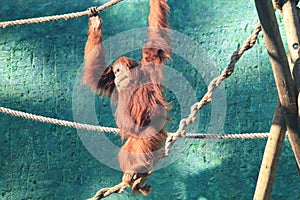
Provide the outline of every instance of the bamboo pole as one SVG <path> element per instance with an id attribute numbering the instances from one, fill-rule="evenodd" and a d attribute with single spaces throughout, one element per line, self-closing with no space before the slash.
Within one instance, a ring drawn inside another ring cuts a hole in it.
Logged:
<path id="1" fill-rule="evenodd" d="M 265 43 L 267 48 L 278 92 L 279 100 L 281 107 L 281 111 L 286 123 L 289 133 L 295 134 L 299 133 L 297 118 L 297 107 L 295 99 L 294 86 L 290 71 L 288 67 L 288 63 L 283 44 L 280 35 L 279 29 L 275 15 L 273 6 L 271 0 L 255 0 L 256 7 L 263 30 Z M 277 110 L 274 115 L 274 119 L 279 115 L 279 122 L 274 121 L 272 127 L 271 125 L 272 140 L 268 140 L 266 147 L 264 156 L 254 197 L 255 200 L 270 199 L 272 188 L 274 182 L 275 174 L 282 146 L 282 138 L 285 128 L 283 125 L 282 117 L 280 115 L 279 109 L 275 109 Z"/>
<path id="2" fill-rule="evenodd" d="M 290 67 L 290 71 L 293 72 L 294 80 L 294 81 L 296 85 L 296 90 L 298 98 L 297 104 L 298 106 L 298 122 L 299 124 L 300 114 L 299 105 L 300 101 L 299 97 L 300 85 L 299 81 L 300 77 L 299 70 L 299 62 L 296 61 L 299 59 L 299 47 L 300 41 L 299 43 L 300 33 L 300 27 L 297 8 L 296 5 L 297 5 L 297 1 L 293 0 L 287 0 L 283 5 L 281 11 L 283 18 L 283 23 L 285 28 L 287 39 L 289 52 L 289 56 L 290 60 L 289 63 Z M 295 157 L 296 161 L 298 165 L 298 169 L 300 169 L 300 135 L 298 131 L 298 134 L 289 134 L 289 140 L 291 144 Z"/>

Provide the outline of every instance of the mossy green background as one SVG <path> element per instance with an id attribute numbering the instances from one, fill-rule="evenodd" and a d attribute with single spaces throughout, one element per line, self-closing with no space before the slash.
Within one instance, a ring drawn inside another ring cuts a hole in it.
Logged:
<path id="1" fill-rule="evenodd" d="M 106 166 L 93 157 L 82 143 L 75 129 L 36 122 L 0 114 L 0 199 L 10 200 L 21 199 L 71 199 L 81 200 L 92 196 L 99 188 L 111 186 L 120 182 L 122 173 Z M 73 121 L 72 106 L 72 94 L 78 69 L 82 66 L 84 44 L 86 39 L 87 17 L 77 19 L 11 27 L 0 28 L 0 96 L 1 106 L 45 116 Z M 132 197 L 130 190 L 120 195 L 111 195 L 108 199 L 177 199 L 220 200 L 234 199 L 247 200 L 253 197 L 266 139 L 247 139 L 245 140 L 193 140 L 189 146 L 185 146 L 182 156 L 170 165 L 155 172 L 149 179 L 154 191 L 147 197 L 140 196 Z M 184 1 L 168 0 L 171 8 L 170 19 L 170 26 L 175 30 L 184 34 L 195 41 L 206 51 L 216 70 L 220 72 L 229 62 L 231 54 L 250 34 L 258 19 L 253 1 L 214 0 L 210 1 L 198 0 Z M 237 64 L 235 73 L 221 85 L 226 92 L 226 118 L 221 133 L 245 133 L 268 132 L 277 99 L 277 93 L 272 72 L 261 34 L 255 46 L 244 55 Z M 50 0 L 2 0 L 0 7 L 0 21 L 4 21 L 66 13 L 85 10 L 87 7 L 100 5 L 108 1 L 96 0 L 79 1 L 75 0 L 58 1 Z M 125 1 L 101 13 L 104 23 L 104 38 L 135 28 L 147 27 L 148 0 L 125 0 Z M 300 182 L 290 143 L 286 140 L 282 151 L 272 195 L 273 200 L 291 200 L 300 199 Z M 203 96 L 207 87 L 201 76 L 185 61 L 176 54 L 169 65 L 181 73 L 191 84 L 199 99 Z M 198 132 L 205 132 L 210 119 L 210 106 L 201 110 L 201 121 Z M 173 120 L 169 127 L 169 131 L 175 131 L 180 117 L 175 98 L 170 114 Z M 100 116 L 104 126 L 114 126 L 113 117 L 110 112 L 103 112 Z M 96 99 L 98 105 L 107 105 L 110 101 Z M 279 22 L 283 38 L 285 34 L 279 16 Z M 119 137 L 110 137 L 114 142 L 119 143 Z M 173 98 L 171 93 L 166 96 L 171 102 Z"/>

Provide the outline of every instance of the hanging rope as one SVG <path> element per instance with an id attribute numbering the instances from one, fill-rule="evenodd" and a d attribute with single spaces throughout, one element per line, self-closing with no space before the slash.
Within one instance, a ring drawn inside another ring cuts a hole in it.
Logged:
<path id="1" fill-rule="evenodd" d="M 91 10 L 87 10 L 85 11 L 72 13 L 59 15 L 49 16 L 35 18 L 18 20 L 13 21 L 1 22 L 0 23 L 0 27 L 2 27 L 4 28 L 8 26 L 13 26 L 17 25 L 30 24 L 46 22 L 52 21 L 63 20 L 67 20 L 73 18 L 78 18 L 83 16 L 87 16 L 91 14 Z M 111 1 L 106 3 L 101 6 L 97 7 L 96 10 L 98 12 L 102 11 L 124 0 L 113 0 Z"/>
<path id="2" fill-rule="evenodd" d="M 196 117 L 201 108 L 208 104 L 212 101 L 212 96 L 215 91 L 220 85 L 223 80 L 227 78 L 233 73 L 235 66 L 236 63 L 244 53 L 244 52 L 253 47 L 257 39 L 258 35 L 261 30 L 261 26 L 260 23 L 257 23 L 255 28 L 251 35 L 246 41 L 241 48 L 238 49 L 232 54 L 230 63 L 229 64 L 223 71 L 220 76 L 216 78 L 211 81 L 208 87 L 208 91 L 207 92 L 201 100 L 201 101 L 196 103 L 191 107 L 191 111 L 190 115 L 186 118 L 181 120 L 180 123 L 179 127 L 175 134 L 169 135 L 166 141 L 165 150 L 165 156 L 169 156 L 171 146 L 174 144 L 177 139 L 181 137 L 185 137 L 186 133 L 186 129 L 188 125 L 196 121 Z"/>

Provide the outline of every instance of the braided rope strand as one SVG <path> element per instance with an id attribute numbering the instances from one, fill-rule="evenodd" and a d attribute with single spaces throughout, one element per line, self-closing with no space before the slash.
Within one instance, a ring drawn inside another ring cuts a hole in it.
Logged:
<path id="1" fill-rule="evenodd" d="M 121 133 L 120 132 L 120 130 L 116 128 L 99 126 L 79 123 L 75 122 L 72 122 L 64 120 L 60 120 L 48 117 L 41 116 L 24 112 L 10 109 L 2 107 L 0 107 L 0 113 L 3 113 L 11 116 L 18 117 L 35 121 L 63 126 L 79 129 L 92 131 L 103 132 L 109 132 L 117 134 Z M 245 133 L 243 134 L 187 134 L 182 137 L 186 138 L 205 139 L 248 139 L 263 138 L 267 138 L 269 135 L 269 133 Z M 170 137 L 176 133 L 168 133 Z"/>
<path id="2" fill-rule="evenodd" d="M 241 134 L 187 134 L 182 138 L 186 138 L 203 139 L 250 139 L 259 139 L 268 138 L 269 134 L 270 133 L 245 133 Z"/>
<path id="3" fill-rule="evenodd" d="M 175 134 L 170 134 L 167 139 L 166 141 L 165 148 L 165 157 L 169 155 L 171 146 L 172 146 L 179 137 L 185 137 L 186 133 L 186 129 L 189 124 L 195 122 L 196 118 L 197 115 L 201 108 L 208 104 L 212 102 L 212 96 L 215 90 L 219 87 L 223 80 L 227 78 L 233 73 L 235 66 L 236 62 L 240 59 L 244 52 L 253 47 L 257 39 L 258 35 L 261 30 L 261 26 L 259 22 L 258 22 L 255 27 L 254 31 L 252 33 L 248 38 L 241 48 L 238 49 L 232 54 L 230 63 L 229 64 L 222 72 L 221 74 L 210 82 L 207 93 L 204 95 L 200 102 L 196 102 L 191 108 L 191 112 L 189 116 L 188 117 L 181 120 L 180 123 L 179 127 Z"/>
<path id="4" fill-rule="evenodd" d="M 122 182 L 118 184 L 113 187 L 109 188 L 103 188 L 98 191 L 92 198 L 88 199 L 89 200 L 97 200 L 105 198 L 114 193 L 119 193 L 119 194 L 124 192 L 126 189 L 127 188 L 129 187 L 126 183 Z"/>
<path id="5" fill-rule="evenodd" d="M 87 10 L 85 11 L 77 12 L 66 14 L 49 16 L 33 18 L 29 19 L 24 19 L 12 21 L 0 22 L 0 27 L 4 28 L 8 26 L 13 26 L 26 24 L 30 24 L 46 22 L 52 21 L 63 20 L 67 20 L 73 18 L 77 18 L 90 15 L 91 13 L 91 11 Z M 106 3 L 101 6 L 97 7 L 96 10 L 98 12 L 102 11 L 124 0 L 113 0 L 111 1 Z"/>
<path id="6" fill-rule="evenodd" d="M 46 123 L 52 124 L 80 129 L 92 131 L 105 132 L 110 132 L 118 134 L 120 133 L 120 130 L 116 128 L 105 127 L 93 125 L 85 124 L 74 122 L 72 122 L 64 120 L 60 120 L 48 117 L 41 116 L 24 112 L 20 111 L 18 111 L 2 107 L 0 107 L 0 112 L 3 113 L 13 116 L 27 119 L 41 122 Z"/>

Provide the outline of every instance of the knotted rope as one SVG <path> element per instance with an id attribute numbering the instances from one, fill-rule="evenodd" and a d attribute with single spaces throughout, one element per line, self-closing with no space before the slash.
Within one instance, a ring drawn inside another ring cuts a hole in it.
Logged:
<path id="1" fill-rule="evenodd" d="M 119 183 L 120 184 L 113 186 L 115 187 L 108 188 L 104 188 L 98 191 L 92 198 L 88 199 L 89 200 L 98 200 L 106 197 L 114 193 L 123 193 L 128 186 L 123 182 Z"/>
<path id="2" fill-rule="evenodd" d="M 2 27 L 4 28 L 8 26 L 12 26 L 26 24 L 30 24 L 46 22 L 60 20 L 67 20 L 73 18 L 78 18 L 84 16 L 88 16 L 92 14 L 90 10 L 89 9 L 85 11 L 71 13 L 67 14 L 58 15 L 41 17 L 28 19 L 15 20 L 15 21 L 0 22 L 0 27 Z M 104 10 L 124 0 L 113 0 L 111 1 L 106 3 L 101 6 L 97 7 L 96 6 L 96 11 L 99 12 Z"/>
<path id="3" fill-rule="evenodd" d="M 219 77 L 217 77 L 210 82 L 207 93 L 204 95 L 200 102 L 195 103 L 191 108 L 191 112 L 189 116 L 188 117 L 181 120 L 180 123 L 178 130 L 173 134 L 169 135 L 166 141 L 165 150 L 165 156 L 169 156 L 171 146 L 173 145 L 178 138 L 187 136 L 186 135 L 186 129 L 188 125 L 196 121 L 196 117 L 201 108 L 208 104 L 212 102 L 212 96 L 216 89 L 219 87 L 223 80 L 227 78 L 233 73 L 235 66 L 236 63 L 244 53 L 244 52 L 253 47 L 257 39 L 258 35 L 261 30 L 261 26 L 260 23 L 257 23 L 255 28 L 251 35 L 248 38 L 241 48 L 239 48 L 232 54 L 230 63 L 229 64 L 223 71 Z"/>

